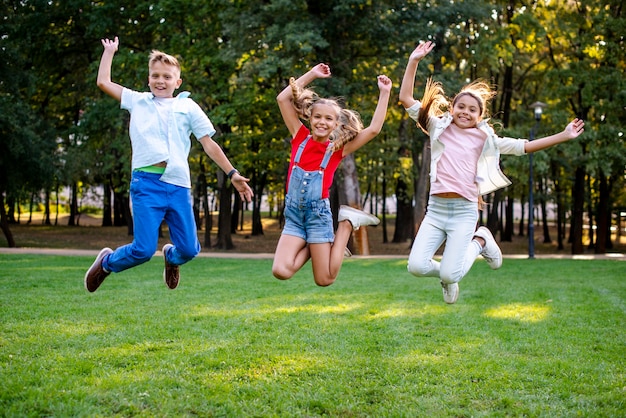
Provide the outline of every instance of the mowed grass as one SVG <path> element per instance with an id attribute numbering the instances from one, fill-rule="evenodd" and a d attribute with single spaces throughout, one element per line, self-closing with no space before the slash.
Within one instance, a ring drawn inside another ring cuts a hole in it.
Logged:
<path id="1" fill-rule="evenodd" d="M 406 273 L 406 260 L 348 258 L 336 283 L 327 289 L 314 286 L 309 264 L 290 281 L 282 282 L 271 277 L 271 260 L 199 258 L 182 267 L 181 287 L 169 291 L 162 282 L 162 261 L 158 256 L 146 264 L 108 278 L 95 294 L 85 292 L 82 279 L 93 258 L 32 255 L 0 255 L 0 416 L 13 417 L 117 416 L 284 417 L 476 417 L 482 416 L 609 417 L 626 416 L 626 262 L 604 260 L 506 260 L 502 269 L 493 272 L 480 260 L 461 283 L 461 295 L 456 305 L 445 305 L 437 279 L 417 279 Z"/>

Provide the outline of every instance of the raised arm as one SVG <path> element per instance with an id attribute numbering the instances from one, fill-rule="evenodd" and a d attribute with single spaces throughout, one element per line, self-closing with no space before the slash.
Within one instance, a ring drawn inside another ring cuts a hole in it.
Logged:
<path id="1" fill-rule="evenodd" d="M 570 122 L 562 132 L 535 140 L 526 142 L 524 149 L 526 153 L 533 153 L 567 141 L 575 138 L 584 132 L 584 121 L 577 118 Z"/>
<path id="2" fill-rule="evenodd" d="M 118 37 L 115 37 L 114 40 L 104 39 L 101 41 L 104 48 L 99 67 L 97 79 L 97 85 L 101 90 L 120 102 L 122 93 L 123 87 L 120 85 L 111 81 L 111 68 L 114 55 L 118 49 L 119 43 Z"/>
<path id="3" fill-rule="evenodd" d="M 400 88 L 399 99 L 403 106 L 408 109 L 418 101 L 413 98 L 414 82 L 418 65 L 422 58 L 426 56 L 434 47 L 434 43 L 429 41 L 424 43 L 419 44 L 410 55 Z"/>
<path id="4" fill-rule="evenodd" d="M 375 111 L 369 126 L 359 132 L 353 140 L 345 144 L 343 148 L 343 156 L 349 155 L 357 150 L 379 134 L 383 126 L 385 119 L 392 86 L 392 82 L 386 75 L 380 75 L 377 77 L 379 90 L 379 97 Z"/>
<path id="5" fill-rule="evenodd" d="M 293 138 L 302 125 L 302 121 L 300 119 L 291 102 L 292 98 L 292 93 L 291 86 L 287 85 L 276 98 L 285 124 Z M 317 78 L 327 78 L 331 76 L 330 66 L 320 63 L 296 80 L 296 82 L 301 88 L 305 87 Z"/>

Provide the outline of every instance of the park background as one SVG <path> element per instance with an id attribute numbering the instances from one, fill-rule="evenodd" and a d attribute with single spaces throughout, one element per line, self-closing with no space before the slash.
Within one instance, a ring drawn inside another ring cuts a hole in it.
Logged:
<path id="1" fill-rule="evenodd" d="M 529 157 L 503 157 L 502 166 L 514 185 L 485 197 L 490 204 L 481 219 L 503 243 L 528 233 L 529 193 L 532 189 L 538 243 L 554 243 L 557 251 L 574 254 L 611 252 L 622 239 L 625 202 L 624 171 L 626 159 L 622 122 L 626 119 L 625 24 L 621 2 L 551 1 L 377 1 L 355 0 L 292 1 L 132 1 L 61 1 L 6 1 L 2 3 L 0 89 L 0 216 L 7 247 L 19 246 L 12 234 L 13 225 L 31 218 L 23 213 L 43 212 L 43 225 L 59 225 L 59 213 L 70 215 L 61 222 L 75 227 L 83 214 L 95 212 L 103 226 L 126 226 L 132 235 L 132 221 L 128 191 L 130 155 L 127 113 L 97 89 L 95 80 L 104 37 L 120 36 L 120 49 L 113 62 L 113 80 L 132 88 L 146 91 L 147 55 L 155 47 L 181 58 L 183 85 L 208 113 L 218 129 L 217 140 L 243 174 L 249 177 L 257 199 L 243 208 L 227 180 L 195 145 L 190 160 L 198 227 L 214 233 L 204 235 L 204 248 L 234 250 L 233 237 L 248 219 L 251 238 L 264 235 L 265 218 L 280 220 L 289 146 L 274 98 L 292 76 L 298 76 L 320 61 L 330 63 L 334 77 L 314 83 L 319 94 L 342 97 L 348 107 L 357 109 L 367 124 L 375 106 L 377 74 L 390 75 L 395 86 L 384 129 L 372 143 L 344 162 L 336 177 L 332 199 L 334 207 L 343 203 L 367 209 L 381 217 L 383 243 L 410 243 L 423 216 L 428 186 L 428 140 L 397 103 L 397 91 L 408 56 L 417 43 L 431 39 L 437 46 L 417 71 L 416 97 L 429 75 L 442 82 L 451 96 L 470 79 L 485 78 L 499 90 L 489 110 L 500 134 L 526 138 L 559 132 L 575 116 L 586 121 L 584 136 L 534 156 L 533 176 L 529 178 Z M 531 104 L 544 103 L 542 119 L 535 120 Z M 387 220 L 389 197 L 396 203 L 395 213 Z M 263 212 L 261 202 L 269 202 L 269 209 Z M 358 250 L 368 251 L 358 238 Z"/>
<path id="2" fill-rule="evenodd" d="M 170 416 L 341 417 L 626 417 L 626 298 L 623 255 L 623 240 L 626 91 L 623 1 L 389 1 L 385 0 L 149 1 L 5 0 L 0 5 L 0 220 L 5 239 L 0 250 L 0 417 L 162 417 Z M 535 156 L 531 181 L 527 157 L 503 157 L 503 167 L 514 185 L 485 198 L 492 204 L 481 220 L 494 231 L 507 257 L 497 272 L 479 260 L 463 280 L 458 304 L 445 305 L 437 280 L 418 280 L 406 272 L 406 257 L 427 197 L 427 139 L 397 104 L 397 89 L 410 51 L 421 41 L 434 40 L 438 46 L 418 70 L 416 97 L 428 75 L 444 83 L 450 95 L 468 81 L 482 76 L 497 86 L 499 93 L 490 110 L 501 134 L 523 137 L 558 132 L 575 116 L 586 120 L 584 136 Z M 224 177 L 195 147 L 190 160 L 203 254 L 183 267 L 180 287 L 172 293 L 162 284 L 162 257 L 109 278 L 94 295 L 83 290 L 83 276 L 99 248 L 127 243 L 133 230 L 128 195 L 130 152 L 127 130 L 128 116 L 94 85 L 103 37 L 117 36 L 121 43 L 112 68 L 115 81 L 139 90 L 146 90 L 147 56 L 154 47 L 181 57 L 184 83 L 220 130 L 217 138 L 238 168 L 249 177 L 259 199 L 243 209 Z M 333 202 L 362 206 L 381 217 L 381 226 L 368 229 L 371 256 L 346 258 L 337 282 L 327 289 L 315 286 L 307 267 L 287 282 L 271 278 L 271 255 L 280 230 L 280 210 L 289 148 L 274 97 L 288 81 L 320 61 L 330 63 L 334 77 L 314 83 L 319 93 L 342 97 L 368 121 L 375 104 L 377 75 L 384 72 L 394 80 L 394 93 L 383 132 L 342 167 L 334 187 Z M 528 193 L 535 191 L 537 260 L 510 256 L 528 251 Z M 542 119 L 535 120 L 530 104 L 545 102 Z"/>

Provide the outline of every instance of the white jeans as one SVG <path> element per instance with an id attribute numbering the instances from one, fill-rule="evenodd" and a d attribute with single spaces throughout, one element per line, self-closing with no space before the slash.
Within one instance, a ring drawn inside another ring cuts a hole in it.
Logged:
<path id="1" fill-rule="evenodd" d="M 408 271 L 412 274 L 419 277 L 437 277 L 445 284 L 459 282 L 467 273 L 482 249 L 479 243 L 473 239 L 478 219 L 478 204 L 462 198 L 442 198 L 435 196 L 430 196 L 426 215 L 415 238 L 408 260 Z M 445 240 L 446 242 L 441 262 L 432 259 L 435 253 Z"/>

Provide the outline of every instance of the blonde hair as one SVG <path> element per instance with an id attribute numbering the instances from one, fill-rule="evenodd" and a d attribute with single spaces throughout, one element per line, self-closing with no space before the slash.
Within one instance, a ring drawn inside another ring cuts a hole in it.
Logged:
<path id="1" fill-rule="evenodd" d="M 329 137 L 333 144 L 333 151 L 339 150 L 347 143 L 354 139 L 363 128 L 362 122 L 358 113 L 352 110 L 342 108 L 335 99 L 321 98 L 311 89 L 302 89 L 296 82 L 295 77 L 290 78 L 290 85 L 292 92 L 292 103 L 299 118 L 307 121 L 310 119 L 313 107 L 318 104 L 332 106 L 336 111 L 338 124 Z"/>
<path id="2" fill-rule="evenodd" d="M 487 106 L 490 100 L 496 95 L 496 91 L 484 80 L 476 80 L 464 86 L 451 101 L 446 97 L 442 84 L 429 78 L 426 84 L 424 95 L 421 102 L 421 107 L 418 119 L 418 126 L 428 135 L 427 125 L 429 117 L 438 117 L 443 115 L 449 108 L 454 106 L 458 99 L 464 96 L 470 96 L 478 101 L 480 112 L 480 118 L 488 117 Z"/>
<path id="3" fill-rule="evenodd" d="M 175 66 L 177 69 L 180 76 L 181 68 L 178 59 L 173 56 L 162 52 L 157 50 L 152 50 L 149 59 L 149 67 L 151 68 L 155 62 L 160 62 L 167 65 Z"/>

